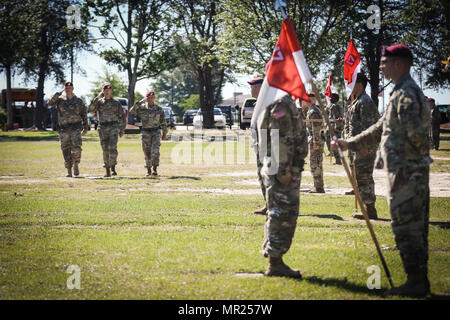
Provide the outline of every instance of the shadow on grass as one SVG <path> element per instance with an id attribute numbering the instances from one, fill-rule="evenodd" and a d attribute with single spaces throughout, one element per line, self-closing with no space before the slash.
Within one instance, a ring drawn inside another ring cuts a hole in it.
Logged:
<path id="1" fill-rule="evenodd" d="M 341 217 L 337 215 L 329 214 L 300 214 L 299 217 L 302 216 L 308 216 L 321 218 L 337 220 L 342 221 L 344 221 L 345 220 Z"/>
<path id="2" fill-rule="evenodd" d="M 360 293 L 367 294 L 372 296 L 383 297 L 382 295 L 385 290 L 381 289 L 382 290 L 371 290 L 364 286 L 349 282 L 345 279 L 327 278 L 323 279 L 315 276 L 305 277 L 304 280 L 312 284 L 328 287 L 327 286 L 335 287 L 356 293 Z"/>
<path id="3" fill-rule="evenodd" d="M 431 296 L 426 300 L 450 300 L 450 295 L 440 295 L 431 293 Z"/>
<path id="4" fill-rule="evenodd" d="M 167 179 L 184 179 L 197 180 L 201 180 L 201 178 L 200 177 L 186 176 L 172 176 Z"/>
<path id="5" fill-rule="evenodd" d="M 450 222 L 434 221 L 430 221 L 429 224 L 433 226 L 437 226 L 443 229 L 450 229 Z"/>

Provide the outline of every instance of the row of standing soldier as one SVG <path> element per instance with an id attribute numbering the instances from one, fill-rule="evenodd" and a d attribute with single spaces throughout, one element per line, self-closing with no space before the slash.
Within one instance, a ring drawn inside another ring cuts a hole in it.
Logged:
<path id="1" fill-rule="evenodd" d="M 74 176 L 79 176 L 79 164 L 81 160 L 82 144 L 81 134 L 86 135 L 88 128 L 87 111 L 97 113 L 99 118 L 99 126 L 98 130 L 103 156 L 104 167 L 106 171 L 105 177 L 118 175 L 116 169 L 118 154 L 117 145 L 119 137 L 123 137 L 126 126 L 126 117 L 120 102 L 112 96 L 112 85 L 106 84 L 102 87 L 102 91 L 95 97 L 87 109 L 82 99 L 73 94 L 73 82 L 66 82 L 63 90 L 56 92 L 49 101 L 49 105 L 58 110 L 60 144 L 68 177 L 72 177 L 72 168 Z M 157 169 L 159 165 L 161 128 L 163 132 L 162 138 L 166 139 L 167 131 L 165 116 L 162 108 L 154 104 L 155 96 L 154 91 L 149 91 L 144 99 L 138 102 L 130 109 L 130 113 L 139 115 L 142 120 L 142 146 L 145 157 L 147 172 L 147 176 L 157 175 Z"/>
<path id="2" fill-rule="evenodd" d="M 432 161 L 429 155 L 429 146 L 427 138 L 431 123 L 429 107 L 422 92 L 410 75 L 410 71 L 413 61 L 413 56 L 409 48 L 403 45 L 395 45 L 382 49 L 380 69 L 385 77 L 392 80 L 395 85 L 385 114 L 379 120 L 377 108 L 365 93 L 366 79 L 360 76 L 355 87 L 354 99 L 349 108 L 349 119 L 354 119 L 348 126 L 346 140 L 338 139 L 331 143 L 334 149 L 338 144 L 343 151 L 348 150 L 354 151 L 357 170 L 364 168 L 370 169 L 370 174 L 362 179 L 363 184 L 357 183 L 362 190 L 364 204 L 368 207 L 375 203 L 372 180 L 367 178 L 372 175 L 374 161 L 377 168 L 386 168 L 389 183 L 387 197 L 391 218 L 391 226 L 407 278 L 406 283 L 388 291 L 385 295 L 396 295 L 422 297 L 430 294 L 430 285 L 428 277 L 429 176 L 429 166 Z M 265 213 L 264 240 L 261 253 L 270 260 L 265 276 L 280 276 L 302 279 L 300 271 L 292 269 L 284 263 L 282 258 L 288 251 L 291 245 L 299 213 L 300 183 L 305 158 L 308 153 L 308 141 L 303 111 L 307 106 L 306 119 L 313 119 L 316 109 L 313 105 L 313 100 L 309 103 L 302 102 L 303 110 L 297 109 L 290 96 L 286 95 L 269 105 L 257 119 L 256 136 L 261 141 L 267 141 L 267 156 L 261 157 L 257 139 L 257 171 L 265 201 L 265 207 L 254 213 Z M 279 164 L 277 172 L 272 172 L 270 166 L 272 142 L 270 138 L 272 129 L 279 130 Z M 310 153 L 312 158 L 321 147 L 313 126 L 316 122 L 310 122 Z M 319 177 L 320 166 L 315 166 L 316 159 L 310 158 L 313 175 Z M 366 113 L 371 119 L 359 119 Z M 267 134 L 266 140 L 260 139 L 262 134 Z M 356 176 L 362 177 L 357 171 Z"/>

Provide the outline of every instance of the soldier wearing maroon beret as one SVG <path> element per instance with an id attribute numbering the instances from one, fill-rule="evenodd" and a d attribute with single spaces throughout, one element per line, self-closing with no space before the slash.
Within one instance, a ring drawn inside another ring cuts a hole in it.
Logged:
<path id="1" fill-rule="evenodd" d="M 407 278 L 406 283 L 387 292 L 386 295 L 398 295 L 414 297 L 424 297 L 430 293 L 430 285 L 427 274 L 428 252 L 429 198 L 429 166 L 432 161 L 429 155 L 429 146 L 427 138 L 431 123 L 430 111 L 422 91 L 410 75 L 410 71 L 413 61 L 413 56 L 409 48 L 403 44 L 382 48 L 380 68 L 386 79 L 392 79 L 395 86 L 390 95 L 390 101 L 383 117 L 376 123 L 361 133 L 349 139 L 336 141 L 343 150 L 349 149 L 354 151 L 358 151 L 380 142 L 380 153 L 377 158 L 376 164 L 377 168 L 385 167 L 389 181 L 387 198 L 390 210 L 392 228 L 403 265 Z"/>

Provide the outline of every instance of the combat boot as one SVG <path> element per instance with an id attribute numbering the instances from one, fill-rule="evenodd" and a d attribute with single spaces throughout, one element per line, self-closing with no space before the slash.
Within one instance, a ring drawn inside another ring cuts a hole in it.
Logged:
<path id="1" fill-rule="evenodd" d="M 78 164 L 74 164 L 73 171 L 75 177 L 78 177 L 79 175 L 79 169 Z"/>
<path id="2" fill-rule="evenodd" d="M 354 190 L 350 190 L 350 191 L 345 192 L 345 195 L 354 195 Z"/>
<path id="3" fill-rule="evenodd" d="M 72 177 L 72 167 L 68 167 L 70 168 L 67 168 L 67 173 L 66 177 Z"/>
<path id="4" fill-rule="evenodd" d="M 111 171 L 109 166 L 107 164 L 105 167 L 106 173 L 104 177 L 111 177 Z"/>
<path id="5" fill-rule="evenodd" d="M 264 272 L 264 276 L 270 276 L 285 277 L 297 279 L 302 279 L 301 273 L 297 270 L 293 270 L 283 262 L 281 257 L 271 257 L 270 255 L 269 260 L 269 265 L 265 273 Z"/>
<path id="6" fill-rule="evenodd" d="M 254 211 L 254 214 L 261 215 L 266 215 L 267 211 L 267 207 L 265 204 L 265 206 L 261 208 Z"/>
<path id="7" fill-rule="evenodd" d="M 145 176 L 150 177 L 152 174 L 151 167 L 149 167 L 151 166 L 147 167 L 147 175 Z"/>
<path id="8" fill-rule="evenodd" d="M 111 169 L 112 176 L 117 176 L 117 173 L 115 169 L 115 165 L 113 165 L 112 164 Z"/>
<path id="9" fill-rule="evenodd" d="M 406 283 L 398 287 L 396 287 L 384 293 L 384 296 L 395 295 L 409 297 L 417 297 L 415 298 L 426 297 L 430 292 L 430 284 L 426 273 L 422 272 L 423 273 L 414 273 L 408 274 Z"/>
<path id="10" fill-rule="evenodd" d="M 157 176 L 158 175 L 157 170 L 157 166 L 153 166 L 153 171 L 152 175 L 155 176 Z"/>

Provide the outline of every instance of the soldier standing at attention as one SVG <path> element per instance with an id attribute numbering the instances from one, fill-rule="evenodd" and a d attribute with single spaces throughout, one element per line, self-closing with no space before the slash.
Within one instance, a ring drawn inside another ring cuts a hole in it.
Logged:
<path id="1" fill-rule="evenodd" d="M 365 92 L 367 84 L 367 79 L 363 73 L 358 73 L 355 85 L 351 95 L 355 97 L 348 110 L 348 134 L 347 139 L 356 136 L 377 122 L 379 118 L 378 108 L 371 99 Z M 366 206 L 368 215 L 370 219 L 377 219 L 377 212 L 375 206 L 376 199 L 375 192 L 375 185 L 373 175 L 374 164 L 378 145 L 371 145 L 366 148 L 362 148 L 354 154 L 356 180 L 362 199 Z M 357 213 L 352 216 L 358 219 L 365 219 L 361 213 Z"/>
<path id="2" fill-rule="evenodd" d="M 165 140 L 167 135 L 167 126 L 164 111 L 160 106 L 154 104 L 155 98 L 155 94 L 152 90 L 146 93 L 146 98 L 145 98 L 133 105 L 129 112 L 134 115 L 138 115 L 141 119 L 142 123 L 142 146 L 145 157 L 147 172 L 147 176 L 157 175 L 157 167 L 159 166 L 161 138 L 161 128 L 163 131 L 162 139 Z M 153 167 L 153 173 L 151 172 Z"/>
<path id="3" fill-rule="evenodd" d="M 343 129 L 343 112 L 341 108 L 338 103 L 339 99 L 339 95 L 333 92 L 331 100 L 331 104 L 328 109 L 329 115 L 330 120 L 335 120 L 330 124 L 334 127 L 334 132 L 337 138 L 341 138 Z M 328 128 L 326 134 L 328 150 L 334 154 L 335 160 L 335 164 L 341 165 L 341 161 L 338 152 L 331 150 L 330 143 L 331 141 L 330 132 Z"/>
<path id="4" fill-rule="evenodd" d="M 99 129 L 98 129 L 100 141 L 103 152 L 103 158 L 106 171 L 105 177 L 110 177 L 112 172 L 113 176 L 117 175 L 115 167 L 117 163 L 118 152 L 117 147 L 118 138 L 123 136 L 126 125 L 126 120 L 124 112 L 120 102 L 112 97 L 112 88 L 110 84 L 105 84 L 102 88 L 102 92 L 92 101 L 89 107 L 89 112 L 97 112 L 99 123 Z"/>
<path id="5" fill-rule="evenodd" d="M 248 82 L 251 88 L 251 97 L 257 99 L 264 79 L 260 77 L 256 78 L 255 78 Z M 263 197 L 266 202 L 266 192 L 265 188 L 260 171 L 261 171 L 262 164 L 259 158 L 259 156 L 258 151 L 256 155 L 257 165 L 257 172 L 258 180 L 263 196 Z M 267 210 L 266 203 L 263 207 L 254 211 L 254 214 L 262 215 L 266 215 Z"/>
<path id="6" fill-rule="evenodd" d="M 307 123 L 307 127 L 309 132 L 309 138 L 310 166 L 311 173 L 313 178 L 314 188 L 310 193 L 325 193 L 324 187 L 323 176 L 323 162 L 324 140 L 322 136 L 322 121 L 318 122 L 311 122 Z M 303 105 L 308 107 L 306 119 L 309 120 L 322 120 L 322 116 L 319 107 L 315 103 L 315 94 L 313 93 L 308 94 L 311 101 L 302 101 Z"/>
<path id="7" fill-rule="evenodd" d="M 262 251 L 264 257 L 269 257 L 269 265 L 264 275 L 286 277 L 301 279 L 300 271 L 293 270 L 283 262 L 282 257 L 290 248 L 296 227 L 296 223 L 299 212 L 299 194 L 301 175 L 303 169 L 304 159 L 308 154 L 307 134 L 302 120 L 295 105 L 290 96 L 286 95 L 274 102 L 265 109 L 257 119 L 258 135 L 267 134 L 267 139 L 259 139 L 259 141 L 267 141 L 267 155 L 259 155 L 262 166 L 260 171 L 266 192 L 266 202 L 267 212 L 265 226 L 265 236 Z M 275 150 L 278 146 L 278 167 L 273 162 L 272 157 L 277 156 L 270 153 Z M 274 130 L 278 130 L 278 139 L 271 138 Z"/>
<path id="8" fill-rule="evenodd" d="M 56 109 L 58 113 L 59 134 L 61 147 L 67 171 L 67 177 L 72 177 L 72 165 L 74 170 L 73 172 L 75 176 L 79 176 L 79 165 L 81 158 L 82 144 L 81 131 L 84 136 L 87 132 L 88 128 L 87 109 L 82 99 L 73 94 L 73 86 L 72 82 L 66 82 L 64 85 L 64 89 L 59 92 L 56 92 L 48 102 L 48 104 Z M 61 96 L 63 92 L 65 92 L 65 96 Z"/>
<path id="9" fill-rule="evenodd" d="M 380 147 L 381 155 L 377 160 L 377 167 L 386 166 L 388 177 L 388 202 L 392 220 L 391 225 L 407 277 L 406 283 L 387 292 L 386 295 L 397 295 L 417 297 L 425 297 L 430 291 L 430 285 L 428 279 L 428 237 L 429 215 L 429 166 L 432 160 L 429 156 L 429 148 L 427 137 L 430 127 L 430 113 L 422 91 L 410 75 L 410 71 L 413 61 L 413 56 L 409 48 L 404 45 L 395 45 L 386 48 L 382 48 L 380 68 L 385 77 L 392 80 L 395 86 L 390 95 L 390 100 L 385 113 L 377 123 L 358 135 L 346 140 L 337 140 L 343 150 L 347 149 L 358 151 L 364 149 L 370 145 L 376 145 L 381 141 Z"/>
<path id="10" fill-rule="evenodd" d="M 433 98 L 428 98 L 428 100 L 431 110 L 431 116 L 432 138 L 432 146 L 433 146 L 435 150 L 439 150 L 440 134 L 440 130 L 441 116 L 440 111 Z"/>

